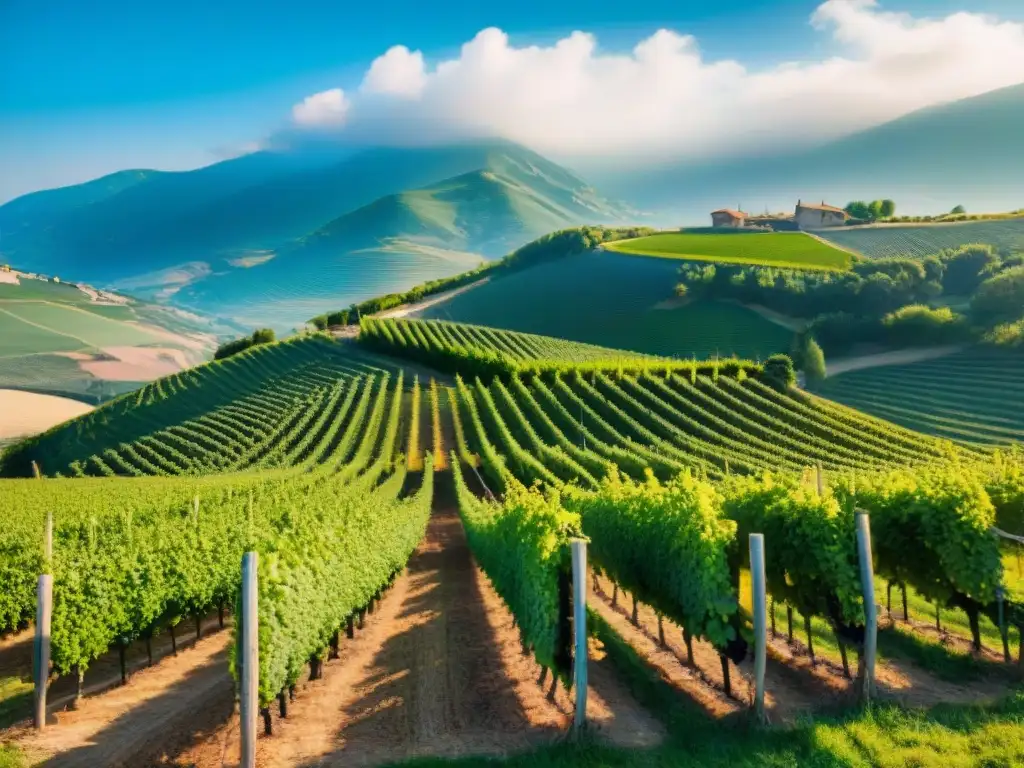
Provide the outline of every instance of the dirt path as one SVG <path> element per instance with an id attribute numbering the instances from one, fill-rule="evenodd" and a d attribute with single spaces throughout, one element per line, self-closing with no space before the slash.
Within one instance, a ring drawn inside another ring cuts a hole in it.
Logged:
<path id="1" fill-rule="evenodd" d="M 900 350 L 831 361 L 826 365 L 829 377 L 852 371 L 882 366 L 906 364 L 925 361 L 943 357 L 963 351 L 967 345 L 947 345 L 927 348 Z"/>
<path id="2" fill-rule="evenodd" d="M 403 305 L 399 307 L 379 313 L 373 316 L 380 318 L 398 318 L 412 316 L 430 307 L 448 300 L 465 292 L 490 282 L 491 277 L 486 277 L 479 280 L 453 290 L 437 294 L 417 303 Z"/>
<path id="3" fill-rule="evenodd" d="M 41 763 L 49 768 L 98 768 L 102 766 L 147 766 L 161 764 L 165 755 L 180 745 L 203 737 L 210 728 L 227 720 L 233 707 L 234 685 L 228 673 L 227 650 L 231 637 L 229 632 L 219 632 L 155 666 L 135 674 L 129 684 L 95 697 L 87 697 L 79 710 L 52 714 L 53 724 L 39 734 L 24 727 L 12 734 L 33 764 Z"/>
<path id="4" fill-rule="evenodd" d="M 422 756 L 501 755 L 561 739 L 572 718 L 572 701 L 561 687 L 552 701 L 548 701 L 546 685 L 539 685 L 540 667 L 523 654 L 511 616 L 472 559 L 458 515 L 450 507 L 434 513 L 425 539 L 356 639 L 343 642 L 340 659 L 326 662 L 323 679 L 302 684 L 286 720 L 275 719 L 274 736 L 259 741 L 260 767 L 373 765 Z M 632 747 L 651 746 L 664 736 L 660 725 L 635 703 L 601 658 L 591 664 L 590 712 L 595 729 L 614 743 Z M 239 758 L 236 717 L 209 737 L 178 755 L 176 763 L 211 768 Z"/>
<path id="5" fill-rule="evenodd" d="M 591 607 L 601 615 L 667 683 L 690 698 L 712 717 L 722 718 L 748 709 L 753 704 L 752 659 L 738 665 L 730 663 L 732 697 L 726 695 L 719 656 L 710 644 L 699 640 L 692 641 L 695 667 L 689 664 L 680 626 L 663 619 L 664 645 L 660 642 L 657 616 L 651 607 L 641 604 L 638 608 L 638 625 L 631 623 L 632 599 L 628 592 L 619 589 L 616 605 L 612 604 L 612 584 L 606 579 L 599 579 L 602 590 L 592 589 Z M 788 643 L 781 626 L 776 638 L 769 635 L 766 675 L 766 709 L 770 722 L 787 726 L 816 713 L 834 711 L 852 703 L 855 693 L 852 681 L 846 678 L 839 664 L 820 659 L 812 666 L 804 644 L 795 638 L 792 644 Z M 927 707 L 942 703 L 979 703 L 998 700 L 1010 690 L 1010 676 L 994 676 L 965 683 L 950 683 L 903 659 L 886 659 L 876 666 L 876 680 L 881 697 L 911 707 Z M 930 627 L 914 625 L 913 631 L 928 635 Z M 856 657 L 851 653 L 851 665 Z"/>

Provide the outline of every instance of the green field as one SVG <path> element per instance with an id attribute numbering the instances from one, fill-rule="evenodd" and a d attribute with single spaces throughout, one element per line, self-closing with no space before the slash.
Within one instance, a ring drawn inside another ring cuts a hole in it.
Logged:
<path id="1" fill-rule="evenodd" d="M 88 294 L 71 285 L 21 277 L 19 284 L 0 283 L 0 388 L 17 388 L 56 394 L 71 394 L 76 397 L 87 396 L 91 403 L 137 388 L 138 382 L 122 381 L 102 382 L 82 369 L 77 362 L 55 353 L 78 352 L 97 355 L 110 347 L 163 347 L 182 350 L 189 361 L 198 362 L 212 354 L 212 344 L 207 344 L 206 353 L 192 348 L 195 344 L 174 338 L 169 334 L 191 334 L 226 330 L 205 323 L 202 319 L 193 320 L 167 308 L 133 302 L 115 305 L 93 302 Z"/>
<path id="2" fill-rule="evenodd" d="M 853 371 L 829 378 L 816 389 L 821 395 L 916 430 L 967 443 L 984 444 L 1004 444 L 1024 441 L 1024 359 L 1019 353 L 982 349 L 977 349 L 934 360 Z"/>
<path id="3" fill-rule="evenodd" d="M 732 356 L 755 360 L 789 349 L 792 332 L 745 308 L 728 303 L 702 302 L 680 306 L 674 295 L 678 264 L 670 260 L 639 258 L 604 251 L 569 256 L 501 277 L 422 311 L 422 317 L 490 326 L 668 357 L 691 357 Z"/>
<path id="4" fill-rule="evenodd" d="M 797 269 L 845 270 L 851 265 L 851 255 L 845 251 L 828 245 L 802 232 L 756 233 L 717 233 L 709 234 L 680 232 L 676 233 L 661 233 L 646 237 L 617 241 L 603 245 L 607 249 L 621 253 L 682 260 L 693 260 L 774 266 Z"/>
<path id="5" fill-rule="evenodd" d="M 1024 218 L 1016 219 L 936 224 L 881 225 L 868 227 L 840 228 L 819 231 L 818 235 L 840 246 L 854 251 L 870 258 L 909 257 L 920 257 L 936 253 L 944 249 L 976 243 L 990 244 L 1000 250 L 1015 251 L 1024 251 Z"/>

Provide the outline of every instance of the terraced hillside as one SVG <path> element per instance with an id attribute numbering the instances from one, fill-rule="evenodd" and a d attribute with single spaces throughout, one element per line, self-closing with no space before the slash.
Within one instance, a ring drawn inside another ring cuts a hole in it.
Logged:
<path id="1" fill-rule="evenodd" d="M 1015 219 L 933 224 L 882 225 L 823 230 L 815 233 L 826 240 L 871 258 L 912 257 L 923 257 L 943 250 L 976 243 L 990 244 L 1000 250 L 1012 251 L 1024 251 L 1024 218 Z"/>
<path id="2" fill-rule="evenodd" d="M 969 444 L 1004 444 L 1024 442 L 1024 361 L 1018 353 L 978 348 L 934 360 L 859 370 L 830 377 L 817 388 L 821 395 L 912 429 Z"/>
<path id="3" fill-rule="evenodd" d="M 1024 525 L 1024 462 L 925 436 L 789 387 L 793 370 L 782 361 L 672 361 L 492 329 L 423 321 L 379 320 L 364 323 L 373 349 L 317 335 L 262 346 L 155 383 L 2 455 L 2 474 L 27 476 L 37 461 L 47 474 L 164 476 L 0 480 L 0 506 L 13 511 L 0 529 L 0 631 L 13 631 L 32 617 L 36 574 L 48 568 L 54 580 L 53 664 L 62 681 L 98 677 L 111 650 L 123 660 L 131 643 L 151 647 L 188 617 L 200 637 L 205 619 L 239 606 L 240 558 L 247 551 L 259 553 L 259 700 L 265 731 L 256 748 L 267 764 L 308 764 L 329 755 L 352 758 L 367 720 L 356 715 L 368 693 L 374 719 L 368 755 L 406 757 L 469 751 L 510 723 L 534 737 L 517 695 L 532 687 L 536 707 L 553 709 L 546 735 L 507 743 L 509 751 L 559 742 L 572 711 L 558 682 L 574 683 L 569 567 L 571 538 L 589 539 L 592 594 L 594 722 L 647 734 L 614 755 L 626 765 L 681 762 L 699 737 L 703 765 L 737 764 L 736 738 L 782 765 L 828 758 L 805 714 L 844 703 L 843 696 L 820 703 L 822 687 L 853 693 L 850 652 L 862 655 L 864 622 L 853 509 L 870 508 L 880 590 L 901 584 L 915 612 L 933 607 L 950 628 L 940 642 L 914 625 L 880 632 L 881 685 L 930 704 L 947 696 L 1002 695 L 1005 660 L 992 647 L 1018 640 L 1024 616 L 991 525 Z M 59 718 L 92 718 L 95 728 L 17 732 L 11 740 L 47 757 L 167 755 L 184 764 L 215 764 L 237 746 L 238 716 L 230 713 L 239 669 L 215 648 L 183 655 L 145 677 L 136 706 L 88 706 Z M 748 710 L 751 617 L 744 599 L 743 545 L 749 532 L 764 532 L 773 621 L 772 707 L 797 734 L 722 726 L 721 715 Z M 496 726 L 490 709 L 472 738 L 450 727 L 441 747 L 401 727 L 406 712 L 374 704 L 381 695 L 415 703 L 425 723 L 474 717 L 464 699 L 481 669 L 495 670 L 482 694 L 511 702 Z M 959 721 L 958 754 L 973 753 L 996 726 L 1013 742 L 1019 731 L 1012 702 L 980 723 Z M 432 376 L 419 353 L 444 347 L 462 367 L 450 378 Z M 914 714 L 913 732 L 947 733 L 939 711 Z M 149 701 L 180 704 L 173 730 L 152 715 Z M 53 557 L 45 561 L 38 537 L 48 512 L 54 513 Z M 1003 631 L 996 622 L 996 586 L 1006 586 Z M 571 765 L 585 759 L 573 744 L 555 747 Z M 14 712 L 21 705 L 0 688 L 0 704 Z M 854 731 L 876 717 L 849 713 Z M 651 714 L 674 730 L 665 744 Z M 524 365 L 475 373 L 496 361 Z M 974 689 L 953 693 L 944 676 Z M 808 646 L 792 637 L 802 620 Z M 108 696 L 130 696 L 131 682 Z M 905 714 L 892 704 L 886 722 Z"/>
<path id="4" fill-rule="evenodd" d="M 499 278 L 423 310 L 420 316 L 426 319 L 448 320 L 555 337 L 642 353 L 682 358 L 736 355 L 748 359 L 762 359 L 789 348 L 792 331 L 767 320 L 751 310 L 728 303 L 680 301 L 674 294 L 679 263 L 671 259 L 649 258 L 599 251 L 568 256 Z"/>

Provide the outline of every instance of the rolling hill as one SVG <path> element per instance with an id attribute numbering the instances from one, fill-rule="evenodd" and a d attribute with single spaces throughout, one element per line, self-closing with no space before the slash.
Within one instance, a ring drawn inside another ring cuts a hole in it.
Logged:
<path id="1" fill-rule="evenodd" d="M 671 215 L 674 222 L 705 221 L 709 211 L 740 201 L 747 211 L 790 209 L 798 199 L 827 199 L 840 206 L 853 199 L 891 197 L 904 210 L 925 213 L 944 212 L 961 203 L 971 211 L 1012 211 L 1024 204 L 1019 180 L 1024 174 L 1024 156 L 1019 147 L 1020 126 L 1024 123 L 1024 83 L 911 113 L 903 117 L 823 145 L 762 157 L 755 146 L 739 148 L 742 158 L 666 164 L 655 170 L 591 175 L 603 189 L 646 208 Z"/>
<path id="2" fill-rule="evenodd" d="M 27 195 L 0 207 L 5 258 L 22 268 L 81 279 L 146 297 L 173 298 L 179 305 L 248 320 L 266 316 L 280 328 L 296 324 L 324 305 L 352 301 L 464 269 L 486 257 L 501 255 L 543 233 L 565 225 L 623 220 L 625 209 L 608 202 L 569 171 L 516 144 L 496 141 L 414 149 L 374 148 L 345 156 L 323 151 L 260 152 L 190 172 L 126 171 L 79 186 Z"/>

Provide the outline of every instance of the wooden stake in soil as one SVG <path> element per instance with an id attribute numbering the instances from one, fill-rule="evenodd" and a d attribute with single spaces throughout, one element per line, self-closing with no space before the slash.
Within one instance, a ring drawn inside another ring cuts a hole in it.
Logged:
<path id="1" fill-rule="evenodd" d="M 786 607 L 787 617 L 787 638 L 789 643 L 792 644 L 793 642 L 793 611 L 791 606 L 787 605 Z"/>
<path id="2" fill-rule="evenodd" d="M 770 620 L 771 634 L 773 639 L 777 638 L 776 624 L 776 620 L 775 599 L 773 595 L 770 600 Z"/>
<path id="3" fill-rule="evenodd" d="M 663 616 L 659 613 L 657 616 L 658 624 L 658 629 L 659 643 L 660 647 L 665 648 L 666 646 L 666 642 L 664 632 L 663 620 Z"/>
<path id="4" fill-rule="evenodd" d="M 121 675 L 121 684 L 126 686 L 128 679 L 128 674 L 126 658 L 126 651 L 127 645 L 122 639 L 118 644 L 120 669 Z"/>
<path id="5" fill-rule="evenodd" d="M 53 578 L 51 574 L 41 574 L 37 584 L 37 606 L 34 648 L 34 727 L 41 731 L 46 725 L 46 705 L 49 676 L 51 641 L 52 595 Z"/>
<path id="6" fill-rule="evenodd" d="M 176 637 L 175 624 L 171 623 L 169 626 L 169 632 L 171 640 L 172 648 L 172 653 L 175 657 L 177 654 Z"/>
<path id="7" fill-rule="evenodd" d="M 754 695 L 756 715 L 761 722 L 765 722 L 765 682 L 767 643 L 766 610 L 766 585 L 764 539 L 763 534 L 751 534 L 749 538 L 750 560 L 750 570 L 752 582 L 755 653 L 755 691 Z"/>
<path id="8" fill-rule="evenodd" d="M 864 702 L 871 701 L 875 692 L 875 669 L 877 645 L 877 621 L 873 563 L 869 514 L 858 510 L 856 514 L 857 538 L 865 615 L 865 633 L 863 663 L 865 667 L 861 697 Z M 904 601 L 906 594 L 904 585 Z"/>
<path id="9" fill-rule="evenodd" d="M 904 622 L 909 624 L 910 620 L 908 607 L 907 588 L 905 583 L 901 583 L 902 600 L 902 604 L 904 617 Z"/>
<path id="10" fill-rule="evenodd" d="M 587 542 L 581 539 L 572 539 L 571 544 L 573 584 L 573 623 L 575 643 L 573 678 L 576 695 L 576 704 L 574 718 L 574 728 L 578 733 L 586 724 L 588 681 L 588 649 L 586 623 L 587 599 L 586 565 L 587 557 Z"/>
<path id="11" fill-rule="evenodd" d="M 638 601 L 635 595 L 633 595 L 632 602 L 632 608 L 631 621 L 634 626 L 639 626 L 638 611 Z"/>
<path id="12" fill-rule="evenodd" d="M 242 564 L 241 625 L 240 700 L 241 768 L 256 768 L 256 736 L 258 708 L 259 669 L 258 652 L 258 552 L 247 552 L 243 557 Z M 263 713 L 265 732 L 271 734 L 272 724 L 269 708 L 264 708 Z"/>

